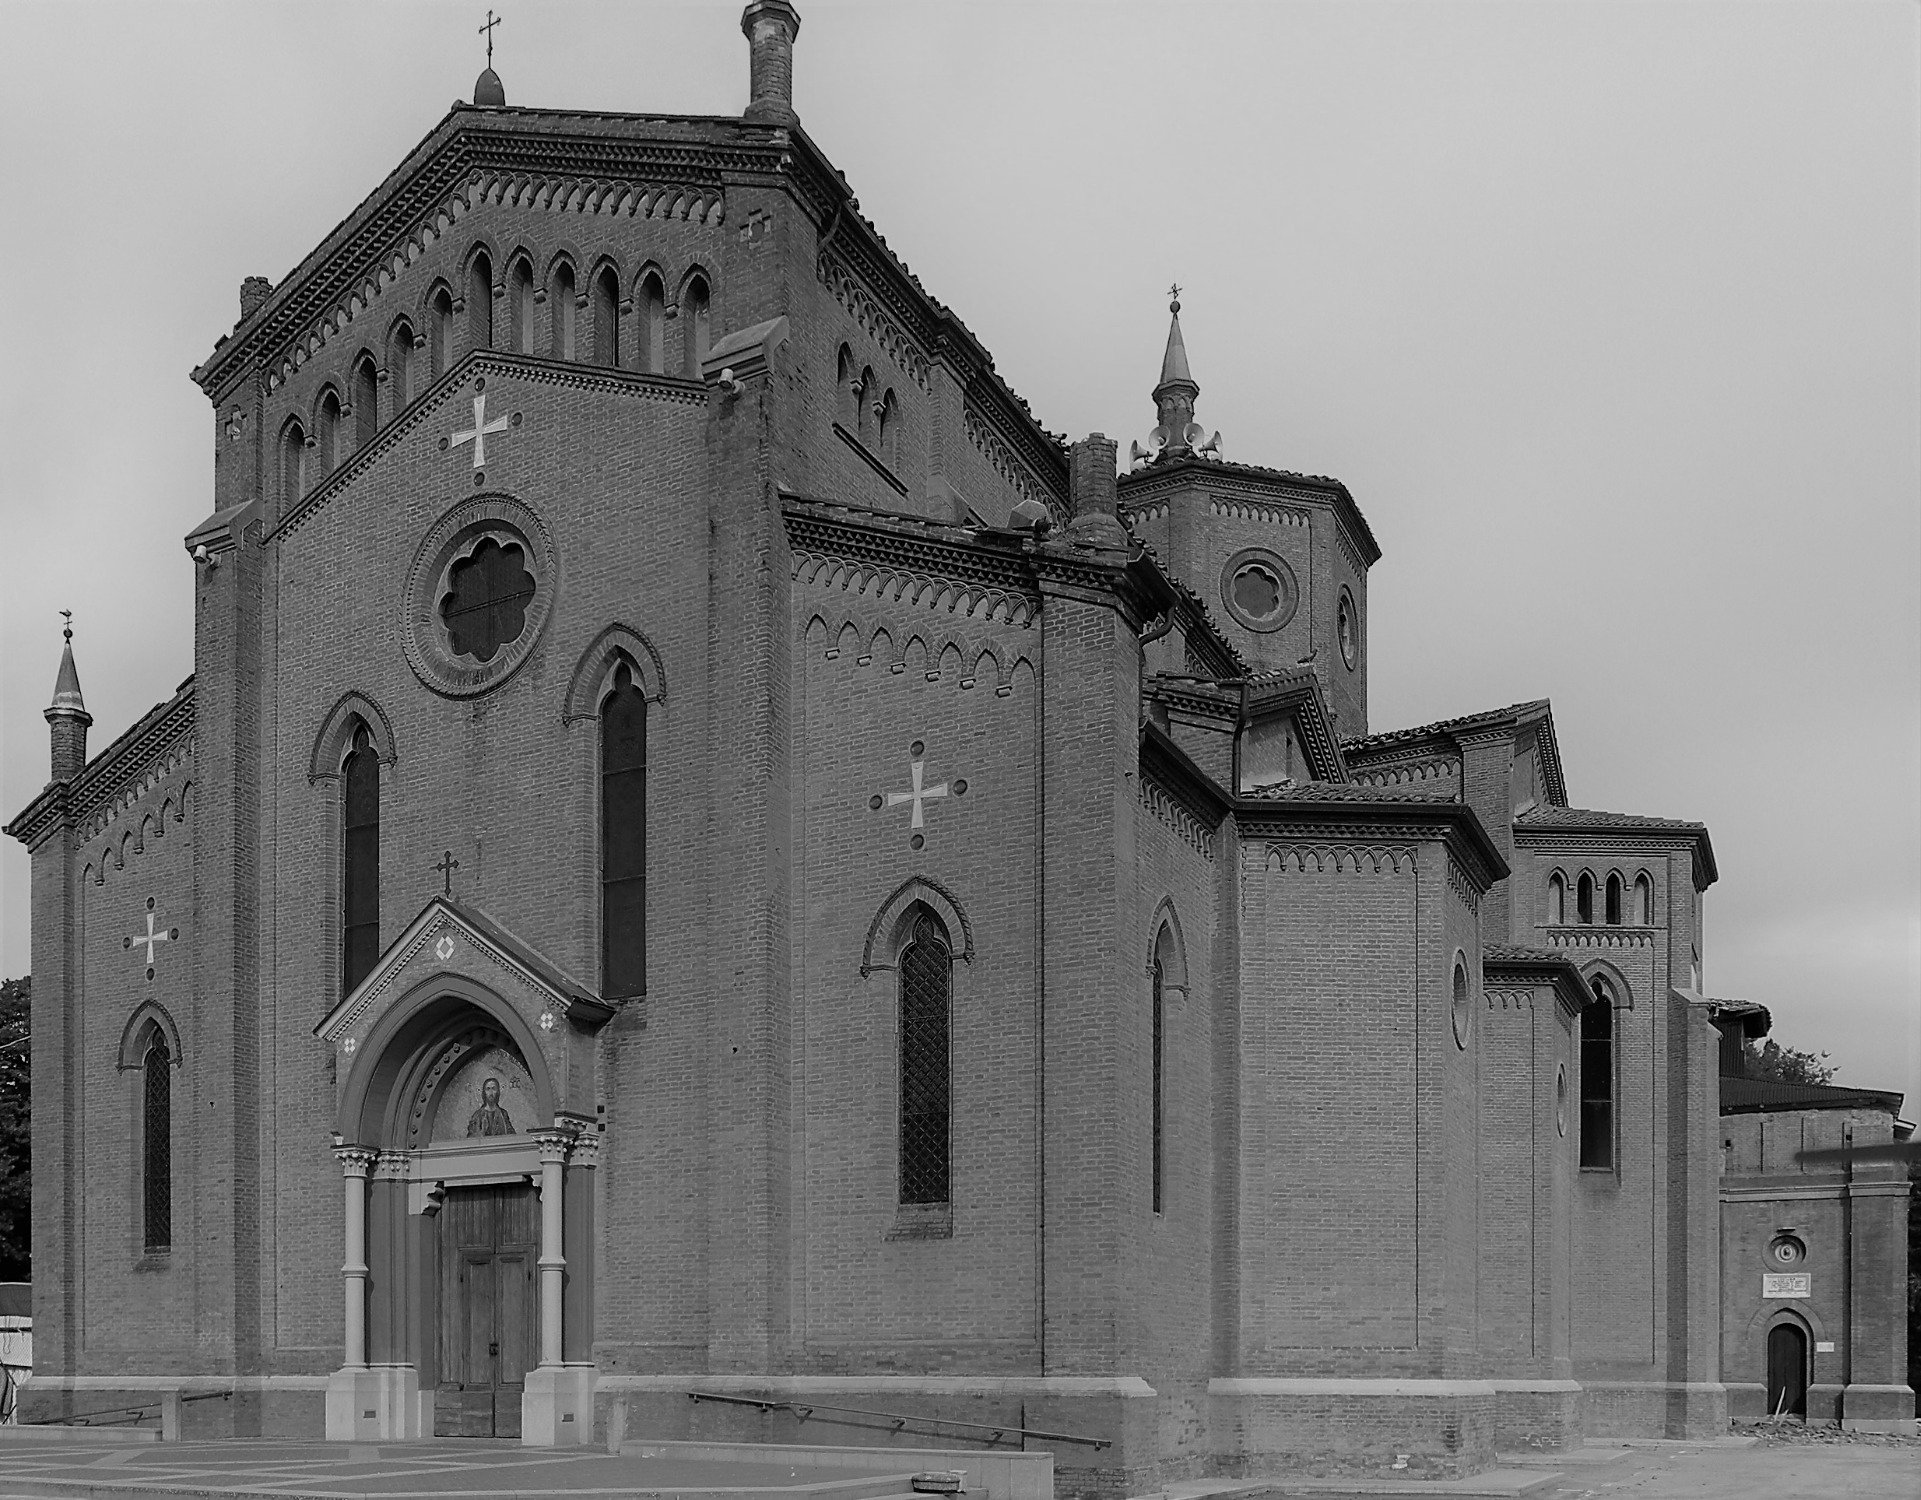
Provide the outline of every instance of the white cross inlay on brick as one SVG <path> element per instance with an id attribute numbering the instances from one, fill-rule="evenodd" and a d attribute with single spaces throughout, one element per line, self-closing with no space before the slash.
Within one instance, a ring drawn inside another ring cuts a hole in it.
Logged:
<path id="1" fill-rule="evenodd" d="M 158 944 L 178 939 L 178 928 L 161 929 L 156 927 L 155 898 L 149 896 L 146 903 L 146 932 L 123 938 L 123 950 L 130 950 L 135 947 L 142 947 L 144 951 L 143 963 L 147 969 L 147 977 L 150 981 L 154 976 L 155 949 Z"/>
<path id="2" fill-rule="evenodd" d="M 470 441 L 474 443 L 473 468 L 478 471 L 485 462 L 485 437 L 489 434 L 506 432 L 510 423 L 505 415 L 488 422 L 485 416 L 485 396 L 484 392 L 473 397 L 473 429 L 453 433 L 450 440 L 453 447 L 459 447 Z"/>
<path id="3" fill-rule="evenodd" d="M 144 964 L 151 965 L 154 961 L 154 945 L 171 940 L 168 931 L 155 929 L 155 913 L 150 910 L 146 915 L 147 931 L 145 935 L 136 934 L 130 940 L 130 945 L 145 944 Z"/>
<path id="4" fill-rule="evenodd" d="M 925 783 L 924 743 L 916 739 L 910 749 L 911 790 L 874 795 L 870 800 L 870 806 L 875 812 L 906 804 L 911 805 L 910 830 L 910 845 L 917 851 L 923 847 L 925 840 L 920 830 L 925 826 L 926 816 L 925 804 L 932 799 L 945 798 L 950 795 L 949 783 L 943 782 L 930 786 Z M 967 781 L 958 779 L 952 783 L 951 795 L 958 797 L 967 793 Z"/>
<path id="5" fill-rule="evenodd" d="M 925 800 L 946 797 L 948 793 L 947 783 L 943 782 L 931 787 L 923 787 L 924 759 L 913 759 L 911 763 L 912 790 L 908 792 L 891 792 L 886 794 L 886 806 L 891 807 L 907 803 L 912 803 L 910 827 L 917 830 L 924 826 L 924 815 L 923 804 Z"/>

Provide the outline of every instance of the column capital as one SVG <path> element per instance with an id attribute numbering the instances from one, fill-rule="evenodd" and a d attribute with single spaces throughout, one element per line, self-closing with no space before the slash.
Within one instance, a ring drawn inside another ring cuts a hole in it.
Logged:
<path id="1" fill-rule="evenodd" d="M 602 1143 L 600 1135 L 593 1131 L 584 1131 L 573 1139 L 570 1165 L 585 1169 L 595 1169 L 597 1165 Z"/>
<path id="2" fill-rule="evenodd" d="M 540 1160 L 543 1166 L 550 1164 L 564 1165 L 575 1139 L 575 1132 L 557 1128 L 529 1131 L 537 1143 Z"/>
<path id="3" fill-rule="evenodd" d="M 355 1145 L 343 1145 L 335 1148 L 334 1154 L 342 1166 L 344 1176 L 366 1178 L 381 1153 L 372 1148 Z"/>

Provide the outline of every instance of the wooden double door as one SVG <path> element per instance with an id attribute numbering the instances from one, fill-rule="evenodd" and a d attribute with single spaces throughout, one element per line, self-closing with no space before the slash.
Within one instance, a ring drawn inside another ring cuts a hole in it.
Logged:
<path id="1" fill-rule="evenodd" d="M 538 1335 L 537 1269 L 540 1213 L 537 1189 L 527 1183 L 449 1188 L 440 1211 L 439 1380 L 435 1393 L 435 1436 L 519 1437 L 521 1433 L 521 1402 L 525 1372 L 537 1363 Z"/>

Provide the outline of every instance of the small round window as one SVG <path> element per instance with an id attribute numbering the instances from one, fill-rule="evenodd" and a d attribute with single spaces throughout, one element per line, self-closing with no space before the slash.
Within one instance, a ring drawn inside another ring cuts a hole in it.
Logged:
<path id="1" fill-rule="evenodd" d="M 527 658 L 540 636 L 556 594 L 554 557 L 544 525 L 527 507 L 506 496 L 483 494 L 462 502 L 441 518 L 418 547 L 402 597 L 406 625 L 401 639 L 415 673 L 434 691 L 453 697 L 471 697 L 497 686 Z"/>
<path id="2" fill-rule="evenodd" d="M 1463 1049 L 1467 1048 L 1471 1022 L 1471 984 L 1465 963 L 1458 959 L 1454 969 L 1451 1014 L 1452 1028 L 1457 1047 Z"/>
<path id="3" fill-rule="evenodd" d="M 1568 1119 L 1568 1073 L 1566 1063 L 1557 1064 L 1555 1084 L 1555 1119 L 1557 1134 L 1563 1137 L 1567 1135 Z"/>
<path id="4" fill-rule="evenodd" d="M 1337 630 L 1340 653 L 1343 661 L 1350 670 L 1357 669 L 1360 657 L 1360 625 L 1357 608 L 1349 590 L 1344 586 L 1340 593 L 1337 616 Z"/>
<path id="5" fill-rule="evenodd" d="M 1299 603 L 1299 590 L 1290 568 L 1281 558 L 1263 549 L 1245 549 L 1230 558 L 1221 575 L 1222 598 L 1230 615 L 1244 627 L 1261 633 L 1279 630 L 1292 619 Z"/>
<path id="6" fill-rule="evenodd" d="M 1804 1242 L 1795 1235 L 1784 1233 L 1776 1236 L 1769 1246 L 1768 1257 L 1771 1263 L 1785 1267 L 1797 1266 L 1805 1261 L 1807 1252 Z"/>

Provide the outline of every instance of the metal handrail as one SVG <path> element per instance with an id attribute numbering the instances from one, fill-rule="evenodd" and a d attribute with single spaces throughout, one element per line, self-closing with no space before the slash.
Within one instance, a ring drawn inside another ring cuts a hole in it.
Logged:
<path id="1" fill-rule="evenodd" d="M 159 1410 L 164 1404 L 163 1400 L 157 1399 L 139 1404 L 33 1420 L 18 1425 L 92 1425 L 91 1418 L 106 1416 L 118 1416 L 134 1412 L 134 1421 L 142 1420 L 139 1414 L 152 1410 Z M 234 1392 L 225 1390 L 182 1395 L 177 1398 L 183 1403 L 214 1399 L 230 1400 Z"/>
<path id="2" fill-rule="evenodd" d="M 711 1401 L 755 1407 L 762 1411 L 790 1410 L 803 1420 L 817 1411 L 867 1416 L 892 1422 L 897 1433 L 911 1423 L 962 1427 L 990 1433 L 988 1444 L 998 1442 L 1005 1433 L 1024 1439 L 1030 1437 L 1044 1440 L 1089 1445 L 1098 1450 L 1112 1446 L 1112 1440 L 1060 1433 L 1009 1424 L 996 1425 L 943 1418 L 817 1403 L 804 1403 L 781 1399 L 743 1396 L 690 1390 L 688 1394 L 694 1402 Z"/>

